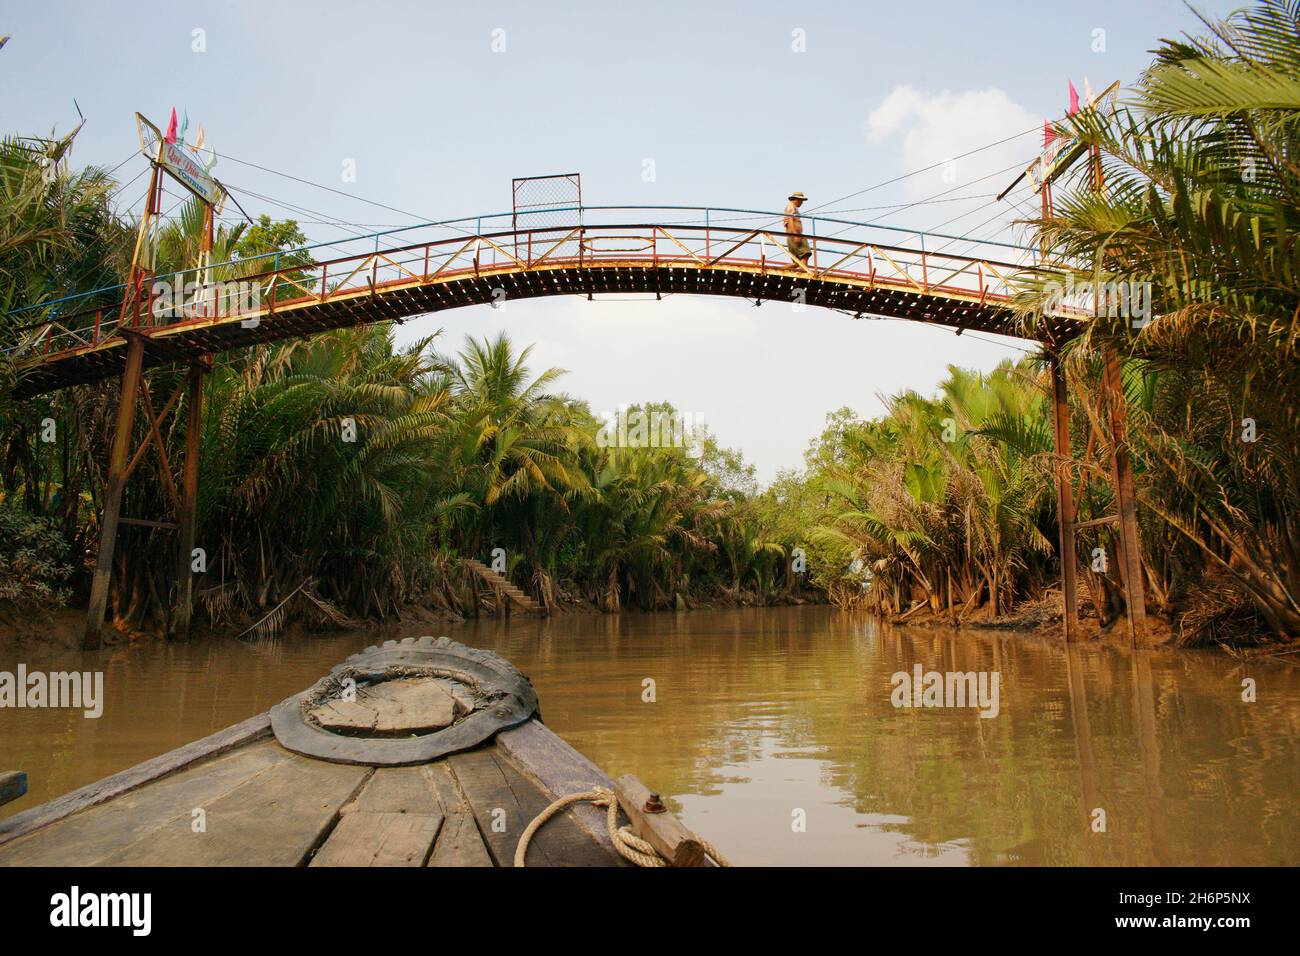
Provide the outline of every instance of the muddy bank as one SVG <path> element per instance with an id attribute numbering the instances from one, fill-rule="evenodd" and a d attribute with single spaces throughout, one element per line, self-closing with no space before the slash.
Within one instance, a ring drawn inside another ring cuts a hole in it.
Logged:
<path id="1" fill-rule="evenodd" d="M 86 623 L 86 610 L 64 607 L 45 614 L 0 614 L 0 659 L 12 659 L 17 655 L 30 653 L 36 650 L 69 651 L 78 649 Z"/>
<path id="2" fill-rule="evenodd" d="M 0 660 L 11 660 L 25 654 L 79 651 L 86 624 L 86 610 L 79 608 L 61 608 L 47 615 L 24 617 L 0 617 Z M 456 613 L 412 604 L 386 621 L 362 622 L 349 630 L 402 636 L 438 633 L 462 623 L 464 619 Z M 123 647 L 165 642 L 166 636 L 159 630 L 127 629 L 109 624 L 102 631 L 105 647 Z M 247 623 L 214 625 L 196 622 L 189 637 L 190 641 L 233 640 L 247 628 Z M 285 627 L 277 637 L 290 640 L 329 633 L 338 629 L 313 627 L 301 622 L 294 622 Z"/>
<path id="3" fill-rule="evenodd" d="M 86 609 L 64 607 L 46 615 L 0 616 L 0 660 L 38 652 L 78 651 L 86 623 Z M 721 610 L 739 608 L 818 605 L 826 603 L 795 595 L 766 600 L 750 592 L 726 592 L 702 598 L 683 598 L 676 606 L 653 611 L 622 607 L 612 613 L 589 600 L 571 599 L 558 602 L 551 609 L 553 614 L 598 616 L 613 613 L 653 614 L 665 611 Z M 468 618 L 454 610 L 422 604 L 410 604 L 384 620 L 357 622 L 349 630 L 372 632 L 387 639 L 442 633 L 445 629 L 463 624 Z M 126 628 L 119 622 L 105 627 L 103 633 L 105 646 L 134 646 L 167 640 L 160 628 Z M 191 629 L 190 640 L 234 639 L 248 628 L 252 620 L 217 625 L 196 621 Z M 338 628 L 318 627 L 296 620 L 285 626 L 276 637 L 287 639 L 330 633 Z M 490 619 L 498 615 L 497 609 L 486 603 L 480 609 L 480 617 Z"/>
<path id="4" fill-rule="evenodd" d="M 1063 601 L 1059 593 L 1050 593 L 1038 600 L 1021 602 L 1009 612 L 994 617 L 988 604 L 964 614 L 959 610 L 933 609 L 926 605 L 920 605 L 902 614 L 885 616 L 885 620 L 893 625 L 914 628 L 1028 631 L 1047 638 L 1064 639 Z M 1208 649 L 1239 657 L 1276 656 L 1284 660 L 1291 654 L 1290 662 L 1300 663 L 1300 647 L 1274 640 L 1263 634 L 1253 634 L 1248 641 L 1237 635 L 1231 640 L 1189 639 L 1186 629 L 1148 612 L 1145 633 L 1138 635 L 1138 647 L 1162 647 L 1182 649 Z M 1106 623 L 1102 622 L 1091 602 L 1084 599 L 1079 606 L 1078 640 L 1130 646 L 1127 618 L 1122 615 Z"/>

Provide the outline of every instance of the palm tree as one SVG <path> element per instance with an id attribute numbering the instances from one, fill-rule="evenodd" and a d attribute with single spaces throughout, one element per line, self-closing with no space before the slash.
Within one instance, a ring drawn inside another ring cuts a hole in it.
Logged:
<path id="1" fill-rule="evenodd" d="M 1155 548 L 1208 581 L 1219 579 L 1216 601 L 1231 613 L 1254 613 L 1276 636 L 1300 635 L 1300 419 L 1297 345 L 1300 341 L 1300 250 L 1295 225 L 1300 216 L 1300 6 L 1292 2 L 1265 0 L 1218 23 L 1203 19 L 1206 35 L 1165 42 L 1123 107 L 1079 113 L 1066 130 L 1094 150 L 1105 187 L 1100 191 L 1080 182 L 1036 228 L 1058 258 L 1057 266 L 1083 281 L 1103 281 L 1149 289 L 1152 321 L 1137 328 L 1122 315 L 1097 317 L 1076 345 L 1072 371 L 1082 380 L 1088 372 L 1086 357 L 1095 344 L 1112 343 L 1126 354 L 1126 387 L 1137 381 L 1161 389 L 1133 414 L 1141 504 L 1161 525 L 1158 533 L 1144 522 L 1148 554 Z M 1044 280 L 1026 277 L 1023 308 L 1031 325 L 1042 306 Z"/>

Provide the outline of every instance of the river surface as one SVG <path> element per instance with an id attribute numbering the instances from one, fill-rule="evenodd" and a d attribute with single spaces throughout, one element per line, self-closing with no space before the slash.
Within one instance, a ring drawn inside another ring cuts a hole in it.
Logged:
<path id="1" fill-rule="evenodd" d="M 738 864 L 852 865 L 1147 864 L 1300 864 L 1300 668 L 1271 662 L 1245 665 L 1220 654 L 1072 645 L 1012 632 L 907 630 L 817 607 L 478 621 L 444 629 L 454 639 L 504 654 L 534 680 L 546 723 L 613 776 L 631 772 L 665 795 L 688 825 L 713 841 Z M 104 715 L 92 720 L 71 709 L 0 709 L 0 768 L 29 771 L 31 794 L 0 809 L 1 818 L 242 720 L 311 684 L 334 664 L 385 635 L 357 631 L 250 645 L 229 639 L 22 658 L 29 670 L 103 670 Z M 971 707 L 895 707 L 894 674 L 925 671 L 998 674 L 997 716 L 983 717 Z M 1245 679 L 1254 680 L 1256 701 L 1243 701 Z M 17 660 L 0 660 L 0 671 L 16 671 Z"/>

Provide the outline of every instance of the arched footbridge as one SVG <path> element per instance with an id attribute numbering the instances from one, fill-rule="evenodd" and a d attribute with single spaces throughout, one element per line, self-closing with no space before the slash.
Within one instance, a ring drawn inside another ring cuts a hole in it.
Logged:
<path id="1" fill-rule="evenodd" d="M 144 340 L 144 366 L 181 362 L 258 343 L 304 336 L 338 327 L 403 319 L 448 309 L 547 296 L 622 293 L 709 295 L 832 308 L 854 315 L 904 319 L 1033 339 L 1055 346 L 1079 332 L 1077 319 L 1059 316 L 1024 328 L 1012 314 L 1013 275 L 1035 265 L 1033 251 L 1017 246 L 829 218 L 802 216 L 812 253 L 806 264 L 790 257 L 780 212 L 688 207 L 577 206 L 546 211 L 545 220 L 508 213 L 438 222 L 365 235 L 252 260 L 213 264 L 205 269 L 151 277 L 146 288 L 112 287 L 47 303 L 19 318 L 19 398 L 115 376 L 123 371 L 129 338 Z"/>
<path id="2" fill-rule="evenodd" d="M 1014 308 L 1016 274 L 1040 268 L 1033 250 L 1007 244 L 824 217 L 800 216 L 812 254 L 803 262 L 791 256 L 781 213 L 697 207 L 569 206 L 428 223 L 165 275 L 133 267 L 132 283 L 62 298 L 9 315 L 19 340 L 7 346 L 20 367 L 15 395 L 25 397 L 122 375 L 84 646 L 99 647 L 119 524 L 179 532 L 174 631 L 188 632 L 193 584 L 190 561 L 193 548 L 204 371 L 212 354 L 349 326 L 405 319 L 448 309 L 549 296 L 594 296 L 611 293 L 707 295 L 835 309 L 857 317 L 895 318 L 1035 340 L 1047 346 L 1051 375 L 1057 476 L 1067 640 L 1075 621 L 1074 520 L 1068 399 L 1057 346 L 1079 334 L 1089 314 L 1080 308 L 1022 323 Z M 1119 522 L 1132 634 L 1140 631 L 1143 612 L 1131 471 L 1125 454 L 1115 454 L 1116 515 L 1104 520 Z M 156 449 L 173 520 L 121 516 L 122 488 L 150 443 Z M 158 414 L 141 373 L 146 367 L 178 363 L 190 368 Z M 180 480 L 160 438 L 160 420 L 183 407 L 188 415 Z M 1117 447 L 1124 448 L 1124 417 L 1117 359 L 1107 358 L 1109 403 Z M 143 442 L 131 453 L 137 403 L 147 412 Z"/>

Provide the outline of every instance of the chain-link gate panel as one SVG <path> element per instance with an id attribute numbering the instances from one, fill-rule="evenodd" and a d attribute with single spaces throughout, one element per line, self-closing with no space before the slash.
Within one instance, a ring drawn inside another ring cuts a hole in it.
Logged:
<path id="1" fill-rule="evenodd" d="M 580 235 L 577 231 L 583 226 L 581 180 L 580 173 L 519 178 L 512 180 L 512 226 L 516 233 L 516 257 L 532 263 L 544 258 L 548 261 L 578 257 L 580 248 Z"/>

